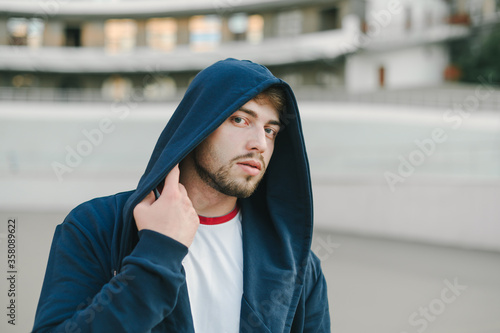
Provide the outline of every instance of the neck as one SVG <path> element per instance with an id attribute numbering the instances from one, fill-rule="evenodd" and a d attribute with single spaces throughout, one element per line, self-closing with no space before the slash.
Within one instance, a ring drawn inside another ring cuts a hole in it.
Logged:
<path id="1" fill-rule="evenodd" d="M 212 188 L 198 176 L 190 155 L 180 163 L 180 183 L 183 184 L 192 203 L 198 215 L 208 217 L 216 217 L 225 215 L 231 212 L 234 208 L 238 198 L 225 195 Z"/>

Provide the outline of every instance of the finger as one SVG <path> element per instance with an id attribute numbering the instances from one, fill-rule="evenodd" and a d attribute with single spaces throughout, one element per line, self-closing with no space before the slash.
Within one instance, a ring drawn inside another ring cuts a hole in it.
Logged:
<path id="1" fill-rule="evenodd" d="M 141 202 L 140 204 L 144 204 L 148 206 L 152 205 L 155 201 L 155 195 L 153 191 L 151 191 Z"/>
<path id="2" fill-rule="evenodd" d="M 174 166 L 165 179 L 164 190 L 167 189 L 173 189 L 171 188 L 177 189 L 178 187 L 179 182 L 180 172 L 178 165 Z"/>
<path id="3" fill-rule="evenodd" d="M 181 193 L 182 194 L 187 196 L 187 191 L 183 184 L 179 183 L 178 186 L 179 190 Z"/>

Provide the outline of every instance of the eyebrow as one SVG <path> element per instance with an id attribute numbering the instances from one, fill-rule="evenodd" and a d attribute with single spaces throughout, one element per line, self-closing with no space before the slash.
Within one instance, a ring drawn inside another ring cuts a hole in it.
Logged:
<path id="1" fill-rule="evenodd" d="M 257 113 L 254 111 L 253 110 L 242 107 L 241 107 L 237 110 L 248 114 L 254 118 L 258 119 L 259 118 Z M 272 119 L 266 123 L 272 125 L 281 126 L 281 125 L 280 121 Z"/>

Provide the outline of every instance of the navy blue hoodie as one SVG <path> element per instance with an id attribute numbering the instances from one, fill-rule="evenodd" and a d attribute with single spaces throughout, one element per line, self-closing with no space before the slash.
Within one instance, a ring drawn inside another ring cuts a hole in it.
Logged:
<path id="1" fill-rule="evenodd" d="M 311 251 L 313 212 L 310 174 L 297 105 L 290 87 L 283 81 L 273 76 L 267 68 L 249 61 L 226 59 L 206 68 L 197 75 L 158 140 L 146 169 L 135 190 L 92 200 L 77 206 L 56 229 L 34 324 L 33 332 L 194 332 L 182 261 L 188 251 L 187 247 L 168 237 L 150 230 L 138 231 L 133 216 L 133 209 L 142 199 L 162 182 L 171 169 L 241 106 L 271 85 L 281 85 L 286 92 L 286 110 L 281 118 L 282 129 L 276 139 L 274 152 L 264 177 L 254 194 L 248 198 L 239 200 L 242 216 L 242 227 L 244 267 L 243 295 L 241 303 L 240 332 L 330 332 L 330 322 L 325 280 L 318 259 Z"/>

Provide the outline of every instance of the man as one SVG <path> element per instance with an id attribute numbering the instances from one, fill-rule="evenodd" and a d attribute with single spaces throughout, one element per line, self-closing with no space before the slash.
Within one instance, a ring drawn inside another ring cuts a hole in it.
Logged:
<path id="1" fill-rule="evenodd" d="M 136 190 L 89 201 L 74 209 L 56 230 L 35 320 L 33 332 L 330 332 L 330 324 L 325 282 L 318 259 L 310 250 L 312 229 L 312 199 L 309 169 L 296 102 L 289 86 L 275 77 L 263 66 L 247 61 L 228 59 L 210 66 L 197 75 L 160 137 Z"/>

